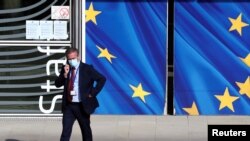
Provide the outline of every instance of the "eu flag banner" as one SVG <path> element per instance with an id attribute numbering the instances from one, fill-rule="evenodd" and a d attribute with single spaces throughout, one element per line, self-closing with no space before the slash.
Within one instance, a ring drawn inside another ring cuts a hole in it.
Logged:
<path id="1" fill-rule="evenodd" d="M 238 3 L 236 2 L 179 2 L 175 2 L 175 11 L 174 48 L 174 104 L 176 115 L 250 115 L 250 58 L 250 25 L 250 14 L 249 3 L 245 2 Z"/>
<path id="2" fill-rule="evenodd" d="M 107 79 L 106 83 L 103 89 L 97 97 L 101 106 L 96 110 L 95 114 L 148 114 L 154 115 L 163 114 L 164 110 L 166 87 L 166 67 L 167 63 L 166 58 L 166 39 L 167 27 L 166 23 L 167 19 L 167 2 L 160 1 L 154 2 L 112 1 L 108 1 L 94 2 L 86 2 L 86 62 L 93 65 L 96 69 L 104 74 Z"/>

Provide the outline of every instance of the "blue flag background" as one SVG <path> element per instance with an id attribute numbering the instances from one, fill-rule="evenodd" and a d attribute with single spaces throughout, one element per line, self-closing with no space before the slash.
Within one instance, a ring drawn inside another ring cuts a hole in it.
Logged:
<path id="1" fill-rule="evenodd" d="M 250 23 L 250 12 L 249 3 L 240 2 L 242 3 L 222 2 L 218 3 L 212 2 L 208 3 L 188 2 L 175 2 L 175 14 L 174 21 L 175 23 L 174 34 L 174 103 L 175 111 L 177 115 L 184 115 L 188 114 L 193 115 L 250 115 L 250 81 L 249 76 L 250 68 L 250 56 L 248 56 L 250 52 L 250 28 L 248 24 Z"/>
<path id="2" fill-rule="evenodd" d="M 96 69 L 104 74 L 107 79 L 105 86 L 98 96 L 100 107 L 96 110 L 95 114 L 163 114 L 164 110 L 166 87 L 166 67 L 167 63 L 166 58 L 166 52 L 167 27 L 166 23 L 167 19 L 167 2 L 124 2 L 120 1 L 116 2 L 94 2 L 86 2 L 86 62 L 93 65 Z"/>

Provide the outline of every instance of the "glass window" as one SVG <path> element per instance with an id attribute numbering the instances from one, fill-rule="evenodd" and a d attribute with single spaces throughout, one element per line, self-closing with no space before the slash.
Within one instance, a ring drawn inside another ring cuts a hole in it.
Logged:
<path id="1" fill-rule="evenodd" d="M 0 113 L 41 113 L 43 108 L 44 110 L 50 109 L 52 99 L 57 95 L 62 95 L 62 89 L 52 88 L 56 76 L 61 71 L 57 69 L 62 67 L 60 66 L 65 63 L 65 57 L 64 53 L 66 47 L 50 46 L 0 46 L 0 98 Z M 39 101 L 42 95 L 43 99 L 42 104 L 42 109 L 39 106 Z M 56 107 L 55 112 L 59 112 L 60 107 Z M 61 99 L 56 102 L 61 103 Z M 61 104 L 56 104 L 58 106 Z"/>
<path id="2" fill-rule="evenodd" d="M 71 10 L 71 0 L 0 0 L 0 77 L 0 114 L 34 114 L 55 113 L 60 113 L 61 107 L 61 99 L 59 98 L 62 94 L 62 88 L 55 88 L 54 83 L 55 78 L 59 74 L 61 66 L 66 62 L 64 53 L 66 48 L 71 46 L 71 40 L 70 40 L 72 32 L 70 27 L 71 23 L 70 15 L 68 19 L 52 19 L 52 6 L 67 6 L 69 11 Z M 51 21 L 54 23 L 60 21 L 66 21 L 68 39 L 55 39 L 53 38 L 49 40 L 45 39 L 26 39 L 26 22 L 31 20 L 38 21 Z M 57 98 L 56 103 L 52 104 L 52 100 Z M 47 111 L 54 105 L 55 105 L 51 112 Z"/>
<path id="3" fill-rule="evenodd" d="M 26 40 L 26 21 L 29 20 L 34 20 L 41 21 L 39 20 L 51 21 L 55 21 L 55 19 L 51 19 L 51 10 L 52 6 L 69 6 L 70 4 L 70 0 L 27 0 L 1 0 L 0 3 L 0 40 Z M 70 20 L 66 20 L 68 25 L 67 26 L 69 38 L 63 40 L 70 40 Z M 38 39 L 39 41 L 42 39 Z M 55 39 L 51 39 L 52 41 Z M 66 19 L 61 19 L 64 20 Z"/>

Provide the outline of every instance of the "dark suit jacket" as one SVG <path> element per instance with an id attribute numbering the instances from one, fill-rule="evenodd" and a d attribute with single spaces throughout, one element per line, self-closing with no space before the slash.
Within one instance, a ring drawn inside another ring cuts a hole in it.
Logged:
<path id="1" fill-rule="evenodd" d="M 95 110 L 99 105 L 98 101 L 96 97 L 103 87 L 105 83 L 106 79 L 105 77 L 93 68 L 93 66 L 86 64 L 81 62 L 79 66 L 79 92 L 81 95 L 82 106 L 86 113 L 90 114 L 94 112 Z M 55 86 L 58 87 L 64 86 L 63 96 L 62 101 L 62 113 L 64 109 L 68 104 L 69 104 L 67 100 L 67 87 L 70 73 L 68 73 L 68 76 L 66 80 L 64 77 L 64 66 L 63 66 L 60 74 L 55 81 Z M 91 95 L 92 96 L 91 98 L 87 95 Z M 95 86 L 94 87 L 94 82 L 96 82 Z"/>

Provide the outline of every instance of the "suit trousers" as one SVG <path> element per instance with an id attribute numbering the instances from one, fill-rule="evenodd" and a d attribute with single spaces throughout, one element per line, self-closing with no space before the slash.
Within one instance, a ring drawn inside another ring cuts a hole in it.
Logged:
<path id="1" fill-rule="evenodd" d="M 85 113 L 82 104 L 83 103 L 69 103 L 65 108 L 63 112 L 63 117 L 62 122 L 63 128 L 60 141 L 70 141 L 70 137 L 72 132 L 73 125 L 76 119 L 78 122 L 81 130 L 82 136 L 82 140 L 85 141 L 92 141 L 92 131 L 90 125 L 90 114 Z"/>

